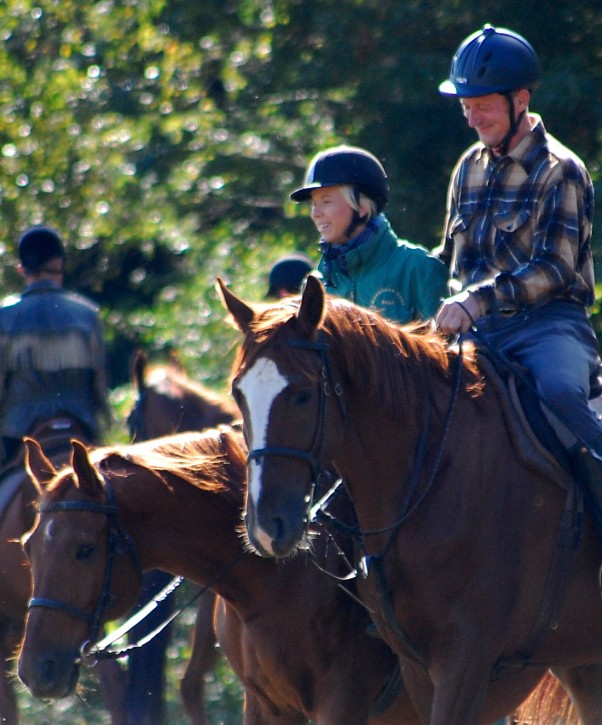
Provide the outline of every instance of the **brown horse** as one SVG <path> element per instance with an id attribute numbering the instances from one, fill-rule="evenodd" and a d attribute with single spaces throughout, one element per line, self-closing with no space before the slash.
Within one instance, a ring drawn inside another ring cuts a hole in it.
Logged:
<path id="1" fill-rule="evenodd" d="M 34 590 L 19 662 L 19 675 L 35 696 L 54 699 L 70 694 L 77 682 L 82 644 L 90 638 L 90 621 L 124 614 L 136 600 L 140 583 L 136 562 L 144 569 L 159 568 L 212 587 L 220 595 L 217 622 L 219 643 L 245 688 L 245 723 L 257 725 L 301 725 L 310 719 L 317 725 L 389 725 L 419 722 L 404 692 L 394 688 L 399 681 L 396 656 L 383 641 L 367 635 L 368 614 L 325 570 L 340 576 L 347 573 L 346 561 L 333 538 L 320 534 L 312 543 L 312 556 L 307 551 L 289 562 L 279 563 L 248 554 L 239 533 L 246 469 L 246 452 L 240 432 L 226 429 L 179 435 L 139 444 L 96 450 L 91 453 L 75 442 L 71 469 L 55 474 L 36 442 L 28 441 L 28 466 L 40 490 L 39 513 L 33 529 L 24 539 L 33 574 Z M 344 497 L 335 508 L 340 516 L 351 505 Z M 110 613 L 103 610 L 102 602 L 113 601 Z"/>
<path id="2" fill-rule="evenodd" d="M 506 687 L 525 696 L 549 666 L 569 691 L 584 723 L 602 723 L 602 603 L 598 578 L 602 548 L 588 517 L 581 532 L 580 496 L 569 475 L 539 452 L 525 451 L 501 389 L 483 374 L 471 348 L 449 350 L 446 341 L 428 328 L 399 327 L 349 302 L 327 298 L 319 281 L 310 277 L 299 304 L 248 305 L 219 283 L 225 304 L 245 338 L 234 366 L 233 390 L 244 419 L 250 449 L 246 523 L 251 543 L 263 556 L 289 556 L 304 542 L 313 489 L 325 466 L 334 465 L 343 478 L 356 507 L 364 578 L 360 590 L 381 634 L 401 658 L 406 685 L 423 720 L 434 725 L 477 725 L 484 721 L 484 707 L 506 700 Z"/>
<path id="3" fill-rule="evenodd" d="M 229 396 L 219 394 L 190 379 L 179 360 L 173 356 L 166 365 L 151 365 L 144 351 L 137 350 L 132 360 L 132 381 L 136 394 L 136 400 L 127 420 L 132 441 L 145 441 L 178 432 L 198 431 L 224 423 L 232 423 L 241 415 Z M 140 649 L 132 651 L 128 659 L 127 687 L 124 696 L 131 717 L 142 725 L 147 722 L 163 722 L 165 653 L 170 633 L 168 628 Z M 208 725 L 204 702 L 205 675 L 215 667 L 218 657 L 213 622 L 216 595 L 210 591 L 199 600 L 193 631 L 190 656 L 180 686 L 184 707 L 193 725 Z M 168 617 L 173 609 L 172 600 L 166 598 L 131 634 L 137 639 L 153 631 L 160 621 Z M 166 585 L 165 573 L 156 570 L 145 573 L 143 594 L 138 604 L 142 606 Z"/>
<path id="4" fill-rule="evenodd" d="M 24 468 L 23 451 L 1 472 L 0 489 L 0 721 L 8 725 L 15 725 L 20 721 L 13 686 L 12 660 L 22 635 L 27 609 L 27 603 L 31 593 L 31 579 L 27 562 L 19 545 L 20 538 L 33 524 L 35 513 L 34 502 L 37 497 L 37 492 Z M 74 437 L 87 442 L 88 436 L 75 420 L 64 417 L 52 419 L 39 424 L 33 433 L 43 442 L 53 466 L 58 467 L 68 463 L 72 448 L 71 441 Z M 124 722 L 119 707 L 106 696 L 112 669 L 110 665 L 102 668 L 101 689 L 110 708 L 113 725 Z"/>
<path id="5" fill-rule="evenodd" d="M 172 356 L 167 365 L 150 365 L 147 356 L 142 350 L 137 350 L 132 362 L 132 379 L 136 394 L 136 402 L 128 417 L 128 423 L 134 442 L 152 439 L 175 433 L 200 430 L 224 424 L 229 424 L 240 418 L 240 412 L 234 402 L 227 395 L 221 395 L 198 382 L 191 380 L 177 358 Z"/>

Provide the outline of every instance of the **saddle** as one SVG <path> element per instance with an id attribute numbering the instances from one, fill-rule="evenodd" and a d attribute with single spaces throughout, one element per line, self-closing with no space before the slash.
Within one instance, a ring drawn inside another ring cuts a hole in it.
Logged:
<path id="1" fill-rule="evenodd" d="M 539 399 L 534 390 L 523 382 L 517 374 L 506 369 L 501 370 L 483 350 L 478 349 L 479 365 L 488 384 L 494 388 L 497 394 L 517 456 L 526 467 L 545 476 L 565 490 L 572 486 L 573 476 L 569 454 L 559 440 L 543 411 Z"/>
<path id="2" fill-rule="evenodd" d="M 58 451 L 65 448 L 74 437 L 83 440 L 89 440 L 89 436 L 79 422 L 74 418 L 67 416 L 58 416 L 37 423 L 28 436 L 34 438 L 42 443 L 46 455 L 50 457 Z M 4 463 L 0 469 L 0 519 L 4 514 L 6 509 L 22 483 L 24 474 L 25 456 L 25 447 L 21 444 L 13 457 Z"/>
<path id="3" fill-rule="evenodd" d="M 528 382 L 528 372 L 511 372 L 505 366 L 501 372 L 490 357 L 478 348 L 479 364 L 489 385 L 495 388 L 517 456 L 524 466 L 564 489 L 566 495 L 564 511 L 560 522 L 551 563 L 540 606 L 530 632 L 519 650 L 509 657 L 502 657 L 493 668 L 493 680 L 509 668 L 523 667 L 528 664 L 547 635 L 561 608 L 568 581 L 574 569 L 575 562 L 582 538 L 584 504 L 582 488 L 575 477 L 569 455 L 560 442 L 542 410 L 541 402 L 534 389 Z"/>

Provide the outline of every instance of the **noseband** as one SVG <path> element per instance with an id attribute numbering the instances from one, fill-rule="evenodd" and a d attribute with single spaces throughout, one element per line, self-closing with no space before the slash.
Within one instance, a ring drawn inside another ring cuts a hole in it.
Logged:
<path id="1" fill-rule="evenodd" d="M 311 448 L 307 451 L 291 447 L 268 446 L 263 448 L 251 450 L 247 456 L 247 463 L 267 457 L 284 457 L 301 459 L 307 462 L 312 472 L 312 491 L 309 503 L 311 505 L 316 488 L 320 489 L 332 482 L 332 472 L 323 461 L 323 450 L 326 412 L 326 399 L 334 393 L 340 408 L 344 423 L 346 419 L 346 411 L 344 403 L 342 386 L 334 382 L 328 356 L 329 346 L 326 342 L 290 339 L 287 344 L 291 347 L 319 352 L 321 362 L 321 368 L 319 390 L 318 417 L 314 439 Z"/>
<path id="2" fill-rule="evenodd" d="M 127 553 L 132 560 L 135 570 L 141 579 L 142 571 L 131 539 L 118 522 L 117 517 L 118 512 L 112 487 L 105 477 L 104 482 L 108 503 L 104 504 L 88 501 L 59 501 L 41 505 L 39 511 L 43 513 L 61 511 L 84 512 L 91 512 L 106 515 L 108 520 L 107 537 L 107 558 L 105 568 L 102 593 L 95 612 L 91 614 L 81 609 L 74 607 L 63 601 L 48 598 L 32 597 L 28 604 L 28 608 L 41 607 L 57 610 L 81 619 L 90 624 L 89 640 L 83 644 L 80 651 L 84 654 L 88 645 L 96 641 L 102 625 L 102 618 L 106 611 L 113 606 L 115 598 L 110 589 L 115 557 L 119 553 Z"/>

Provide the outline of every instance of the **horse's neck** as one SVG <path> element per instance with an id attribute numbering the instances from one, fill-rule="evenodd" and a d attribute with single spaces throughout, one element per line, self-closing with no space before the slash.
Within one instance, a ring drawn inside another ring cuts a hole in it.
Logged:
<path id="1" fill-rule="evenodd" d="M 158 568 L 187 578 L 201 585 L 209 585 L 219 594 L 229 599 L 238 598 L 238 590 L 244 592 L 252 583 L 258 569 L 266 562 L 249 554 L 236 564 L 244 549 L 238 530 L 242 501 L 239 505 L 224 492 L 208 492 L 200 489 L 182 479 L 170 477 L 167 486 L 156 477 L 143 474 L 116 479 L 114 484 L 120 517 L 126 530 L 132 537 L 141 566 L 145 570 Z M 233 584 L 238 578 L 242 584 Z"/>
<path id="2" fill-rule="evenodd" d="M 351 405 L 342 445 L 335 453 L 335 462 L 346 481 L 352 472 L 361 469 L 367 472 L 368 480 L 373 480 L 375 486 L 380 481 L 394 477 L 399 481 L 411 468 L 416 448 L 422 432 L 423 412 L 418 413 L 418 420 L 412 419 L 411 425 L 407 421 L 384 418 L 375 407 L 376 414 L 366 411 L 366 405 L 355 407 Z"/>
<path id="3" fill-rule="evenodd" d="M 410 420 L 394 420 L 383 417 L 375 407 L 376 414 L 368 413 L 365 401 L 361 406 L 349 406 L 349 417 L 343 442 L 335 454 L 334 462 L 348 489 L 357 511 L 361 528 L 370 530 L 381 528 L 383 522 L 390 522 L 395 511 L 401 510 L 408 486 L 417 476 L 417 488 L 424 484 L 424 477 L 421 473 L 421 465 L 416 463 L 416 451 L 420 448 L 424 422 L 424 411 L 420 411 Z M 428 470 L 428 463 L 421 464 L 424 471 Z"/>

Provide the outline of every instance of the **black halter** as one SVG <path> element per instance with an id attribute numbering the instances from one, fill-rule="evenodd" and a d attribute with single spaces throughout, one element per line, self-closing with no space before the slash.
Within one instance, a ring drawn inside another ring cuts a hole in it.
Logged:
<path id="1" fill-rule="evenodd" d="M 291 339 L 288 342 L 288 346 L 318 352 L 321 360 L 321 368 L 319 390 L 318 417 L 314 439 L 310 451 L 289 447 L 268 446 L 263 448 L 250 450 L 247 457 L 247 463 L 270 456 L 296 458 L 306 461 L 312 470 L 312 490 L 308 508 L 312 503 L 315 490 L 320 490 L 332 481 L 332 471 L 323 459 L 323 451 L 326 408 L 326 399 L 334 393 L 342 414 L 343 420 L 346 421 L 346 411 L 344 403 L 342 386 L 334 382 L 327 354 L 329 346 L 326 342 Z"/>
<path id="2" fill-rule="evenodd" d="M 90 625 L 89 640 L 82 644 L 81 651 L 83 655 L 90 642 L 95 642 L 102 626 L 102 618 L 106 611 L 112 607 L 115 599 L 110 590 L 115 557 L 116 553 L 127 553 L 131 558 L 138 576 L 142 578 L 142 571 L 131 539 L 118 522 L 117 517 L 118 511 L 113 490 L 108 480 L 105 478 L 105 488 L 108 502 L 106 504 L 89 501 L 59 501 L 41 505 L 39 510 L 44 513 L 57 511 L 90 512 L 104 514 L 108 518 L 107 541 L 107 558 L 105 568 L 102 594 L 93 615 L 59 600 L 37 597 L 32 597 L 28 604 L 28 608 L 37 607 L 43 607 L 60 611 L 82 619 Z"/>

